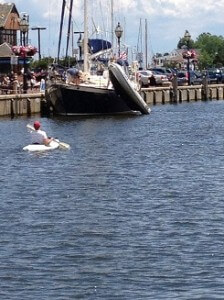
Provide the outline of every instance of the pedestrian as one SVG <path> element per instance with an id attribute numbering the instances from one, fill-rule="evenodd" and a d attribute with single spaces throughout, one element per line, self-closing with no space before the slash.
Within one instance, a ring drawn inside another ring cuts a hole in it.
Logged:
<path id="1" fill-rule="evenodd" d="M 36 129 L 31 132 L 31 136 L 32 144 L 40 144 L 49 145 L 52 140 L 53 142 L 53 138 L 49 138 L 44 130 L 40 130 L 41 125 L 39 121 L 35 121 L 33 125 L 34 129 Z"/>
<path id="2" fill-rule="evenodd" d="M 152 74 L 150 78 L 150 86 L 156 86 L 156 80 L 153 74 Z"/>
<path id="3" fill-rule="evenodd" d="M 40 92 L 44 92 L 45 90 L 45 83 L 46 85 L 45 80 L 43 77 L 40 82 Z"/>

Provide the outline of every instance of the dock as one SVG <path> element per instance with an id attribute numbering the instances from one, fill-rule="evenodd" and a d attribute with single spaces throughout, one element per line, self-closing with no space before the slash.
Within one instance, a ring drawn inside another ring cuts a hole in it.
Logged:
<path id="1" fill-rule="evenodd" d="M 212 100 L 224 100 L 224 84 L 213 84 L 211 85 L 207 85 L 206 87 L 202 85 L 183 86 L 179 86 L 175 89 L 172 87 L 155 87 L 145 88 L 141 90 L 141 95 L 147 104 L 151 105 L 171 103 L 180 103 L 185 101 Z"/>
<path id="2" fill-rule="evenodd" d="M 224 100 L 224 84 L 208 84 L 207 78 L 204 75 L 202 79 L 202 84 L 198 85 L 189 85 L 179 86 L 176 75 L 175 74 L 169 87 L 154 87 L 141 90 L 141 94 L 146 103 L 150 105 L 151 104 L 156 105 L 154 104 L 176 103 L 180 103 L 184 101 L 213 100 L 213 99 L 220 100 Z"/>
<path id="3" fill-rule="evenodd" d="M 16 94 L 8 94 L 0 95 L 0 116 L 12 116 L 10 117 L 26 115 L 29 116 L 33 114 L 40 113 L 44 110 L 44 104 L 46 103 L 45 98 L 45 93 L 41 92 L 37 92 L 39 93 Z"/>
<path id="4" fill-rule="evenodd" d="M 209 100 L 224 100 L 224 84 L 215 84 L 209 85 L 206 83 L 201 85 L 181 86 L 174 85 L 162 87 L 156 87 L 142 88 L 140 92 L 142 97 L 149 106 L 158 104 L 179 103 L 186 101 L 196 101 L 200 100 L 204 101 Z M 46 101 L 44 92 L 31 92 L 33 93 L 21 94 L 8 94 L 0 95 L 0 116 L 10 116 L 10 117 L 27 115 L 28 116 L 35 114 L 41 114 L 47 117 L 50 113 L 47 108 L 48 106 Z"/>

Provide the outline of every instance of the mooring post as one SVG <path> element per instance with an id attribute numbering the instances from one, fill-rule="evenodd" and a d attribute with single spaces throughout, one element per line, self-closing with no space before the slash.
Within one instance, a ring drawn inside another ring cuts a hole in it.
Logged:
<path id="1" fill-rule="evenodd" d="M 27 116 L 31 116 L 31 102 L 30 98 L 27 98 Z"/>
<path id="2" fill-rule="evenodd" d="M 153 105 L 156 105 L 156 91 L 153 91 Z"/>
<path id="3" fill-rule="evenodd" d="M 11 118 L 14 118 L 15 115 L 14 110 L 14 99 L 11 99 L 10 102 L 10 110 Z"/>
<path id="4" fill-rule="evenodd" d="M 199 100 L 198 99 L 197 89 L 196 88 L 194 92 L 195 94 L 195 101 Z"/>
<path id="5" fill-rule="evenodd" d="M 202 81 L 202 100 L 207 100 L 208 98 L 208 84 L 207 77 L 207 73 L 203 76 Z"/>
<path id="6" fill-rule="evenodd" d="M 190 89 L 187 89 L 187 101 L 190 102 Z"/>
<path id="7" fill-rule="evenodd" d="M 172 84 L 173 90 L 171 96 L 172 94 L 171 102 L 172 102 L 176 103 L 177 101 L 177 97 L 178 87 L 177 89 L 178 85 L 177 78 L 177 74 L 175 73 L 172 79 Z"/>

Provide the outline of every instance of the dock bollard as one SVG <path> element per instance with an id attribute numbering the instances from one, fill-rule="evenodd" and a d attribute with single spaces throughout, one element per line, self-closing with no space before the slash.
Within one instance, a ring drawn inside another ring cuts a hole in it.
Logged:
<path id="1" fill-rule="evenodd" d="M 172 79 L 172 84 L 173 90 L 172 95 L 172 99 L 171 101 L 175 103 L 177 103 L 177 100 L 178 96 L 177 98 L 178 89 L 177 74 L 174 74 L 173 78 Z"/>
<path id="2" fill-rule="evenodd" d="M 202 100 L 207 100 L 208 98 L 208 86 L 207 75 L 205 75 L 204 77 L 203 75 L 202 82 Z"/>

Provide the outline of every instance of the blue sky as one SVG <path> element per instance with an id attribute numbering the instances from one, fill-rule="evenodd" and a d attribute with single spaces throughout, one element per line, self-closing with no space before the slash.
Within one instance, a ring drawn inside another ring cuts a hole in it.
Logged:
<path id="1" fill-rule="evenodd" d="M 224 35 L 224 20 L 223 16 L 224 6 L 224 0 L 196 0 L 128 0 L 114 0 L 114 27 L 119 21 L 126 32 L 122 38 L 123 45 L 126 45 L 134 52 L 137 47 L 144 50 L 145 30 L 145 19 L 147 20 L 148 30 L 148 37 L 147 41 L 149 56 L 157 52 L 162 53 L 172 51 L 176 46 L 179 40 L 183 35 L 186 29 L 190 32 L 194 40 L 200 33 L 207 32 L 217 35 Z M 46 30 L 41 32 L 41 48 L 42 56 L 55 56 L 57 49 L 61 4 L 62 0 L 15 0 L 14 2 L 19 12 L 27 12 L 30 17 L 30 27 L 35 26 L 43 26 L 47 28 Z M 106 32 L 111 31 L 110 10 L 109 8 L 110 0 L 89 0 L 89 13 L 90 31 L 93 37 L 100 37 Z M 82 18 L 83 12 L 83 0 L 78 1 L 74 0 L 74 10 L 73 21 L 74 31 L 83 30 L 83 23 Z M 31 44 L 37 46 L 37 31 L 30 31 L 30 38 Z M 77 35 L 74 35 L 74 44 L 76 48 Z M 95 28 L 98 28 L 98 36 L 96 33 Z M 0 1 L 1 4 L 9 1 Z M 142 21 L 142 26 L 140 26 L 140 18 Z M 67 0 L 68 4 L 71 1 Z"/>

